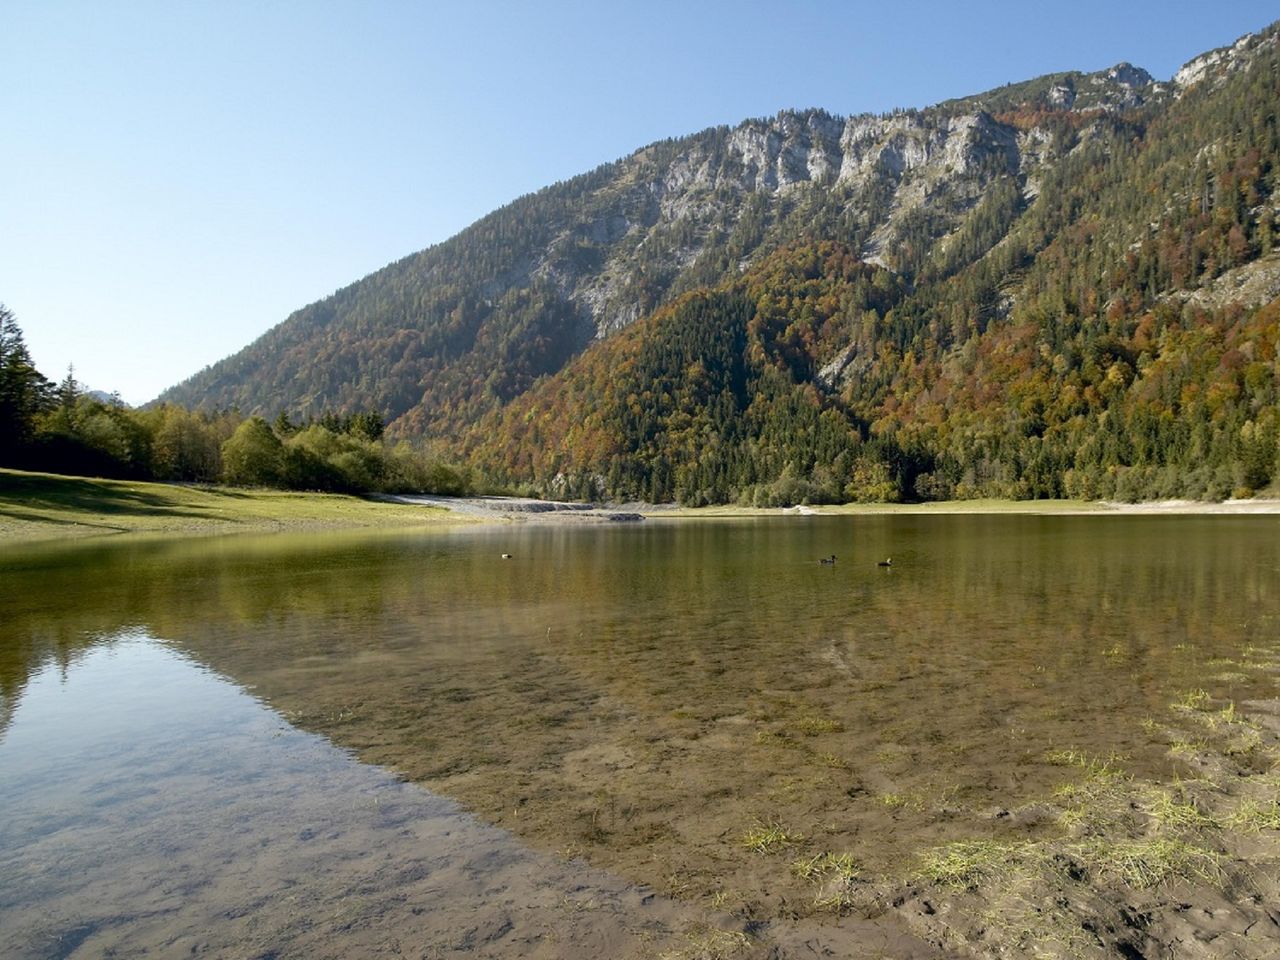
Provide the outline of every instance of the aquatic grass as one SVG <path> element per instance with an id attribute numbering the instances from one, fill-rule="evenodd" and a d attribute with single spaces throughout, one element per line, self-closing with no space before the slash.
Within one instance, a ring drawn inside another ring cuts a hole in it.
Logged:
<path id="1" fill-rule="evenodd" d="M 1034 844 L 1027 842 L 1005 842 L 989 840 L 953 842 L 933 849 L 924 856 L 920 872 L 923 878 L 942 886 L 974 889 L 984 879 L 1003 873 L 1022 860 L 1034 849 Z"/>
<path id="2" fill-rule="evenodd" d="M 1068 805 L 1058 814 L 1058 822 L 1065 829 L 1076 835 L 1103 835 L 1113 832 L 1118 828 L 1131 829 L 1137 824 L 1131 822 L 1123 823 L 1127 809 L 1125 790 L 1106 785 L 1090 791 L 1080 791 L 1065 799 Z M 1131 811 L 1128 819 L 1132 821 Z"/>
<path id="3" fill-rule="evenodd" d="M 769 823 L 757 822 L 742 835 L 739 842 L 747 849 L 758 854 L 771 854 L 804 841 L 804 836 L 790 832 L 776 822 Z"/>
<path id="4" fill-rule="evenodd" d="M 1058 818 L 1061 825 L 1068 830 L 1090 832 L 1102 829 L 1114 818 L 1112 811 L 1120 804 L 1120 799 L 1126 791 L 1129 778 L 1117 764 L 1117 755 L 1101 758 L 1076 750 L 1058 750 L 1046 754 L 1046 760 L 1054 765 L 1074 767 L 1085 774 L 1081 780 L 1060 785 L 1052 794 L 1053 799 L 1064 806 Z"/>
<path id="5" fill-rule="evenodd" d="M 854 889 L 861 877 L 860 869 L 852 856 L 847 854 L 828 854 L 822 887 L 813 905 L 822 910 L 832 910 L 838 913 L 848 909 L 854 905 Z"/>
<path id="6" fill-rule="evenodd" d="M 660 960 L 729 960 L 749 949 L 752 942 L 747 935 L 739 931 L 733 931 L 702 925 L 696 925 L 683 932 L 688 946 L 660 954 Z"/>
<path id="7" fill-rule="evenodd" d="M 1039 960 L 1061 960 L 1066 957 L 1075 960 L 1091 956 L 1090 948 L 1096 945 L 1097 939 L 1082 928 L 1077 917 L 1059 908 L 1047 908 L 1036 899 L 1022 895 L 1012 895 L 1009 902 L 1002 901 L 982 914 L 984 929 L 998 933 L 999 942 L 1013 944 L 1018 952 L 1014 955 Z"/>
<path id="8" fill-rule="evenodd" d="M 1142 798 L 1142 807 L 1158 828 L 1183 832 L 1195 831 L 1219 826 L 1218 822 L 1212 817 L 1204 813 L 1192 802 L 1176 799 L 1170 791 L 1158 788 L 1150 788 Z"/>
<path id="9" fill-rule="evenodd" d="M 800 858 L 792 863 L 791 872 L 796 876 L 819 887 L 813 903 L 816 909 L 842 912 L 853 905 L 853 889 L 861 878 L 861 870 L 855 858 L 850 853 L 834 853 L 826 851 L 808 857 Z"/>
<path id="10" fill-rule="evenodd" d="M 824 773 L 817 776 L 803 776 L 787 777 L 780 780 L 769 791 L 767 795 L 771 801 L 795 802 L 799 800 L 808 798 L 832 783 L 831 778 Z"/>
<path id="11" fill-rule="evenodd" d="M 1206 707 L 1202 709 L 1201 721 L 1212 729 L 1216 729 L 1220 724 L 1229 726 L 1244 722 L 1237 714 L 1234 701 L 1229 701 L 1226 707 L 1216 711 L 1208 711 Z"/>
<path id="12" fill-rule="evenodd" d="M 1185 692 L 1173 702 L 1172 706 L 1176 709 L 1200 711 L 1209 709 L 1212 698 L 1208 692 L 1200 688 L 1196 688 Z"/>
<path id="13" fill-rule="evenodd" d="M 1238 760 L 1247 760 L 1253 758 L 1263 750 L 1263 742 L 1261 734 L 1257 729 L 1253 728 L 1244 731 L 1232 739 L 1224 746 L 1223 750 L 1227 757 Z"/>
<path id="14" fill-rule="evenodd" d="M 1247 682 L 1251 679 L 1251 676 L 1242 672 L 1230 671 L 1217 674 L 1212 679 L 1225 684 L 1238 684 Z"/>
<path id="15" fill-rule="evenodd" d="M 666 892 L 671 896 L 678 899 L 687 898 L 691 895 L 697 884 L 697 877 L 687 869 L 680 868 L 664 877 L 663 886 Z"/>
<path id="16" fill-rule="evenodd" d="M 1088 755 L 1073 749 L 1062 749 L 1050 751 L 1044 755 L 1045 762 L 1057 766 L 1082 766 L 1088 761 Z"/>
<path id="17" fill-rule="evenodd" d="M 1240 660 L 1224 657 L 1217 657 L 1205 661 L 1205 666 L 1210 668 L 1223 667 L 1240 667 L 1245 665 Z"/>
<path id="18" fill-rule="evenodd" d="M 927 852 L 915 878 L 955 889 L 980 890 L 987 903 L 976 932 L 982 942 L 1016 946 L 1020 956 L 1052 958 L 1092 956 L 1093 938 L 1082 937 L 1072 888 L 1131 904 L 1136 893 L 1178 883 L 1226 891 L 1239 881 L 1240 838 L 1247 834 L 1280 830 L 1279 766 L 1241 780 L 1229 774 L 1221 761 L 1234 750 L 1254 756 L 1266 748 L 1270 738 L 1231 702 L 1216 701 L 1203 690 L 1192 690 L 1180 697 L 1180 707 L 1193 714 L 1203 738 L 1174 740 L 1171 754 L 1196 752 L 1220 777 L 1157 783 L 1134 778 L 1122 768 L 1119 755 L 1097 756 L 1078 749 L 1054 750 L 1043 756 L 1045 762 L 1083 773 L 1052 793 L 1066 835 L 1019 841 L 992 839 L 960 841 Z M 1249 798 L 1233 801 L 1226 791 L 1251 791 Z M 1045 890 L 1057 891 L 1060 898 L 1047 902 Z M 1153 718 L 1148 721 L 1150 730 L 1161 729 Z"/>
<path id="19" fill-rule="evenodd" d="M 1226 880 L 1222 857 L 1217 853 L 1179 838 L 1156 837 L 1118 841 L 1100 838 L 1074 848 L 1082 860 L 1101 877 L 1118 880 L 1135 889 L 1148 889 L 1175 879 L 1200 880 L 1220 888 Z"/>
<path id="20" fill-rule="evenodd" d="M 815 717 L 804 717 L 791 724 L 792 729 L 806 737 L 815 737 L 823 734 L 841 732 L 845 729 L 841 721 L 827 718 Z"/>
<path id="21" fill-rule="evenodd" d="M 1054 800 L 1064 806 L 1057 819 L 1064 828 L 1077 833 L 1101 833 L 1114 829 L 1117 821 L 1125 818 L 1130 808 L 1129 800 L 1132 792 L 1131 778 L 1108 760 L 1084 756 L 1074 764 L 1085 772 L 1082 780 L 1061 785 L 1052 795 Z"/>
<path id="22" fill-rule="evenodd" d="M 1044 756 L 1045 762 L 1055 766 L 1074 767 L 1084 770 L 1087 776 L 1118 776 L 1123 775 L 1119 765 L 1127 760 L 1126 756 L 1114 753 L 1101 757 L 1073 749 L 1048 751 Z"/>
<path id="23" fill-rule="evenodd" d="M 832 754 L 815 754 L 815 757 L 823 766 L 834 769 L 850 769 L 850 764 L 847 760 Z"/>
<path id="24" fill-rule="evenodd" d="M 1226 824 L 1234 829 L 1249 833 L 1257 833 L 1263 830 L 1280 830 L 1280 800 L 1262 801 L 1251 797 L 1243 800 L 1226 820 Z"/>
<path id="25" fill-rule="evenodd" d="M 791 739 L 786 732 L 771 730 L 758 730 L 754 736 L 754 743 L 758 746 L 774 746 L 783 747 L 792 745 Z"/>
<path id="26" fill-rule="evenodd" d="M 920 811 L 924 809 L 926 805 L 924 798 L 917 794 L 888 792 L 880 795 L 876 798 L 878 803 L 891 810 L 905 810 Z"/>
<path id="27" fill-rule="evenodd" d="M 1032 854 L 1006 875 L 1000 875 L 1000 889 L 994 891 L 981 917 L 984 933 L 995 934 L 984 938 L 990 943 L 1011 946 L 1012 950 L 1002 949 L 1000 954 L 1042 960 L 1080 960 L 1096 956 L 1097 936 L 1071 908 L 1072 904 L 1066 897 L 1058 896 L 1046 901 L 1044 893 L 1046 885 L 1056 891 L 1066 891 L 1082 879 L 1081 865 L 1075 857 L 1056 849 L 1050 843 L 1028 851 Z"/>
<path id="28" fill-rule="evenodd" d="M 1208 748 L 1208 743 L 1202 738 L 1190 739 L 1179 737 L 1170 744 L 1169 753 L 1173 756 L 1183 759 L 1192 759 L 1204 753 Z"/>
<path id="29" fill-rule="evenodd" d="M 714 892 L 709 899 L 709 903 L 713 909 L 722 909 L 732 900 L 736 899 L 739 895 L 733 891 L 722 888 Z"/>
<path id="30" fill-rule="evenodd" d="M 811 856 L 798 859 L 791 864 L 791 872 L 799 878 L 809 881 L 818 881 L 829 875 L 835 875 L 841 878 L 850 880 L 860 875 L 854 856 L 848 853 L 835 853 L 824 851 Z"/>
<path id="31" fill-rule="evenodd" d="M 813 881 L 821 875 L 825 858 L 828 854 L 820 853 L 812 856 L 798 859 L 791 864 L 791 872 L 802 880 Z"/>

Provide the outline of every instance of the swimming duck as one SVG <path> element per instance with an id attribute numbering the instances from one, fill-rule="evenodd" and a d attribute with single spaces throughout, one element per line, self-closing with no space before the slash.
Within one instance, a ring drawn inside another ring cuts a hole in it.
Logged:
<path id="1" fill-rule="evenodd" d="M 500 558 L 508 560 L 512 558 L 512 554 L 508 553 L 502 553 Z"/>
<path id="2" fill-rule="evenodd" d="M 820 558 L 820 564 L 834 564 L 836 561 L 836 555 L 833 554 L 828 557 Z"/>
<path id="3" fill-rule="evenodd" d="M 878 566 L 883 567 L 892 567 L 892 558 L 887 558 L 884 560 L 878 562 Z"/>

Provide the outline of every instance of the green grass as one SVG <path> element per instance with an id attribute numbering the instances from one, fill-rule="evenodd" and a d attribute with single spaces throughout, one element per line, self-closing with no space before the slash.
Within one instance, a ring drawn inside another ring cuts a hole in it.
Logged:
<path id="1" fill-rule="evenodd" d="M 844 724 L 838 720 L 816 717 L 806 717 L 794 722 L 791 726 L 795 731 L 806 737 L 815 737 L 827 733 L 843 732 Z"/>
<path id="2" fill-rule="evenodd" d="M 1206 690 L 1197 688 L 1186 692 L 1171 705 L 1176 708 L 1187 710 L 1209 710 L 1212 699 L 1210 695 Z"/>
<path id="3" fill-rule="evenodd" d="M 664 952 L 660 956 L 660 960 L 729 960 L 749 950 L 751 945 L 750 938 L 742 932 L 726 930 L 696 924 L 685 932 L 687 947 Z"/>
<path id="4" fill-rule="evenodd" d="M 794 876 L 820 887 L 813 904 L 819 910 L 833 910 L 839 913 L 853 905 L 853 891 L 861 876 L 861 870 L 855 858 L 850 853 L 839 853 L 823 852 L 810 857 L 801 858 L 793 862 L 791 869 Z"/>
<path id="5" fill-rule="evenodd" d="M 981 881 L 1003 872 L 1032 848 L 1031 844 L 1002 842 L 987 840 L 953 842 L 936 848 L 925 855 L 920 872 L 924 878 L 943 886 L 962 888 L 974 888 Z"/>
<path id="6" fill-rule="evenodd" d="M 387 503 L 343 495 L 111 480 L 0 470 L 0 538 L 7 543 L 76 538 L 127 533 L 168 534 L 197 534 L 296 529 L 329 529 L 420 525 L 456 520 L 455 516 L 440 508 Z"/>
<path id="7" fill-rule="evenodd" d="M 919 795 L 908 793 L 898 793 L 890 792 L 881 794 L 875 799 L 883 806 L 891 810 L 904 810 L 923 811 L 926 806 L 925 799 Z"/>
<path id="8" fill-rule="evenodd" d="M 1261 800 L 1254 798 L 1247 798 L 1241 802 L 1226 821 L 1228 826 L 1246 833 L 1257 833 L 1264 830 L 1280 830 L 1280 800 Z"/>
<path id="9" fill-rule="evenodd" d="M 745 832 L 741 839 L 742 845 L 752 852 L 763 854 L 771 854 L 803 841 L 803 836 L 789 832 L 777 823 L 757 823 Z"/>
<path id="10" fill-rule="evenodd" d="M 1178 831 L 1192 831 L 1215 827 L 1219 825 L 1215 819 L 1201 811 L 1194 803 L 1186 799 L 1176 798 L 1170 790 L 1154 787 L 1148 789 L 1139 804 L 1160 829 Z"/>
<path id="11" fill-rule="evenodd" d="M 1115 878 L 1136 889 L 1147 889 L 1173 879 L 1198 879 L 1216 886 L 1221 886 L 1224 875 L 1221 856 L 1207 849 L 1179 838 L 1158 837 L 1119 841 L 1098 840 L 1079 848 L 1084 860 L 1102 876 Z"/>

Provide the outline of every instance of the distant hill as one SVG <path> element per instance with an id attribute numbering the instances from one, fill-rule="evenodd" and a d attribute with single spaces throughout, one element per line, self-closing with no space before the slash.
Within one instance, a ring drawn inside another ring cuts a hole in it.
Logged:
<path id="1" fill-rule="evenodd" d="M 532 480 L 553 492 L 693 500 L 970 496 L 1219 496 L 1266 487 L 1276 476 L 1276 321 L 1280 268 L 1274 251 L 1280 60 L 1274 26 L 1193 60 L 1166 83 L 1127 63 L 1091 74 L 1059 73 L 915 111 L 840 119 L 821 111 L 790 112 L 652 145 L 615 163 L 520 199 L 437 246 L 399 261 L 292 315 L 253 344 L 165 393 L 162 400 L 297 416 L 329 409 L 378 409 L 395 435 L 442 442 L 509 480 Z"/>

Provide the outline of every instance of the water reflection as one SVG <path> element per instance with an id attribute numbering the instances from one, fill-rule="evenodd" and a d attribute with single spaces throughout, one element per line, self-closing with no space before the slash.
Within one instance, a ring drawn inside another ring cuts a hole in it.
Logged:
<path id="1" fill-rule="evenodd" d="M 21 708 L 0 749 L 0 920 L 6 957 L 197 955 L 259 957 L 444 956 L 629 955 L 671 942 L 688 917 L 682 909 L 604 874 L 525 850 L 503 832 L 478 823 L 449 802 L 354 761 L 316 736 L 296 731 L 244 693 L 166 646 L 134 634 L 102 638 L 67 665 L 51 663 L 30 678 Z"/>
<path id="2" fill-rule="evenodd" d="M 763 914 L 793 892 L 785 863 L 764 866 L 737 841 L 753 823 L 781 823 L 821 849 L 851 850 L 872 869 L 893 869 L 933 842 L 1006 830 L 989 811 L 1042 795 L 1068 774 L 1044 760 L 1052 749 L 1123 755 L 1131 771 L 1165 777 L 1177 772 L 1143 720 L 1164 716 L 1171 700 L 1191 687 L 1238 699 L 1271 692 L 1270 681 L 1251 668 L 1251 648 L 1274 647 L 1279 619 L 1280 528 L 1271 518 L 868 517 L 603 528 L 513 527 L 398 535 L 212 540 L 31 553 L 4 569 L 0 687 L 9 715 L 32 671 L 47 663 L 69 664 L 102 633 L 140 626 L 259 695 L 298 725 L 443 793 L 545 850 L 575 854 L 680 896 L 730 897 Z"/>

